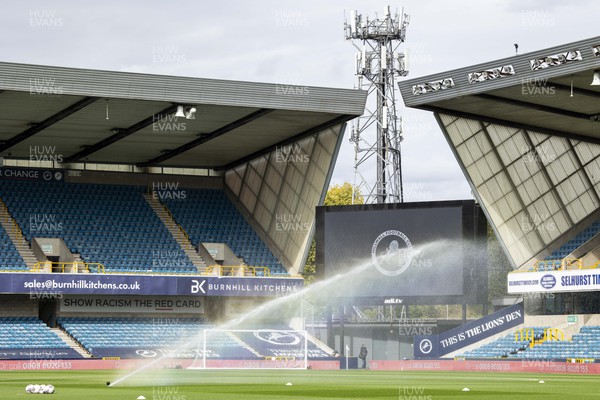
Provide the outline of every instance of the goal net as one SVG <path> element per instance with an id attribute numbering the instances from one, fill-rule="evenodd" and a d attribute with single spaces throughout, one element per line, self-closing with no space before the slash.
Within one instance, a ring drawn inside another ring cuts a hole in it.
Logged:
<path id="1" fill-rule="evenodd" d="M 293 369 L 308 369 L 308 340 L 306 331 L 265 329 L 252 330 L 232 329 L 205 329 L 198 345 L 198 356 L 190 368 L 195 369 Z"/>

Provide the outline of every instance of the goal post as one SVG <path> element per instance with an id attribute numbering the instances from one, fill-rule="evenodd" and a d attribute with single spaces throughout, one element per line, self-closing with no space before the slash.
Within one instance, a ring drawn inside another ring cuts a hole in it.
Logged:
<path id="1" fill-rule="evenodd" d="M 253 330 L 241 329 L 215 329 L 203 329 L 201 343 L 198 347 L 198 358 L 192 363 L 191 369 L 308 369 L 308 350 L 309 342 L 306 330 L 257 329 Z"/>

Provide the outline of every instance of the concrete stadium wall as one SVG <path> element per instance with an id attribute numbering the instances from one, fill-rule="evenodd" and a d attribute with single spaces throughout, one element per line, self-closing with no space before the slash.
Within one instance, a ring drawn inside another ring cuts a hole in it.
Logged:
<path id="1" fill-rule="evenodd" d="M 34 293 L 30 296 L 26 295 L 0 295 L 0 317 L 38 317 L 39 310 L 38 305 L 39 299 L 35 297 L 38 295 Z"/>

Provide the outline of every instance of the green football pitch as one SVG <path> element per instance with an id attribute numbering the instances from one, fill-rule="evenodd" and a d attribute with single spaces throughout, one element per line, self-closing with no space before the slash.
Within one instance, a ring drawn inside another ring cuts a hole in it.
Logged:
<path id="1" fill-rule="evenodd" d="M 499 373 L 430 372 L 375 371 L 261 370 L 169 370 L 165 369 L 139 373 L 111 387 L 106 387 L 106 382 L 119 380 L 123 373 L 115 371 L 0 372 L 0 399 L 27 399 L 104 400 L 134 400 L 143 395 L 148 400 L 237 400 L 325 399 L 432 400 L 455 399 L 545 399 L 567 399 L 598 398 L 600 394 L 600 377 L 592 375 L 583 376 Z M 53 384 L 57 390 L 54 395 L 26 394 L 25 387 L 29 384 Z M 469 387 L 468 393 L 462 390 Z"/>

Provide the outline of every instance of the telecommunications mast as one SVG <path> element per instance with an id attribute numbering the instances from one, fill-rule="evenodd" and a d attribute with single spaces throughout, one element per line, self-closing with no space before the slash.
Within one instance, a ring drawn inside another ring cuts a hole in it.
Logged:
<path id="1" fill-rule="evenodd" d="M 409 16 L 403 12 L 391 14 L 390 6 L 386 6 L 383 18 L 378 18 L 377 13 L 373 19 L 352 10 L 350 18 L 344 25 L 346 40 L 352 41 L 353 46 L 358 50 L 355 60 L 356 73 L 358 80 L 358 89 L 365 89 L 368 93 L 366 111 L 364 115 L 356 119 L 351 129 L 350 141 L 354 143 L 355 151 L 354 176 L 354 185 L 362 192 L 366 203 L 384 203 L 403 202 L 403 189 L 401 163 L 402 121 L 397 115 L 396 106 L 396 89 L 397 79 L 407 75 L 407 55 L 399 50 L 400 45 L 405 41 L 406 29 L 409 23 Z M 376 166 L 376 184 L 366 179 L 365 173 L 374 168 L 373 162 Z"/>

